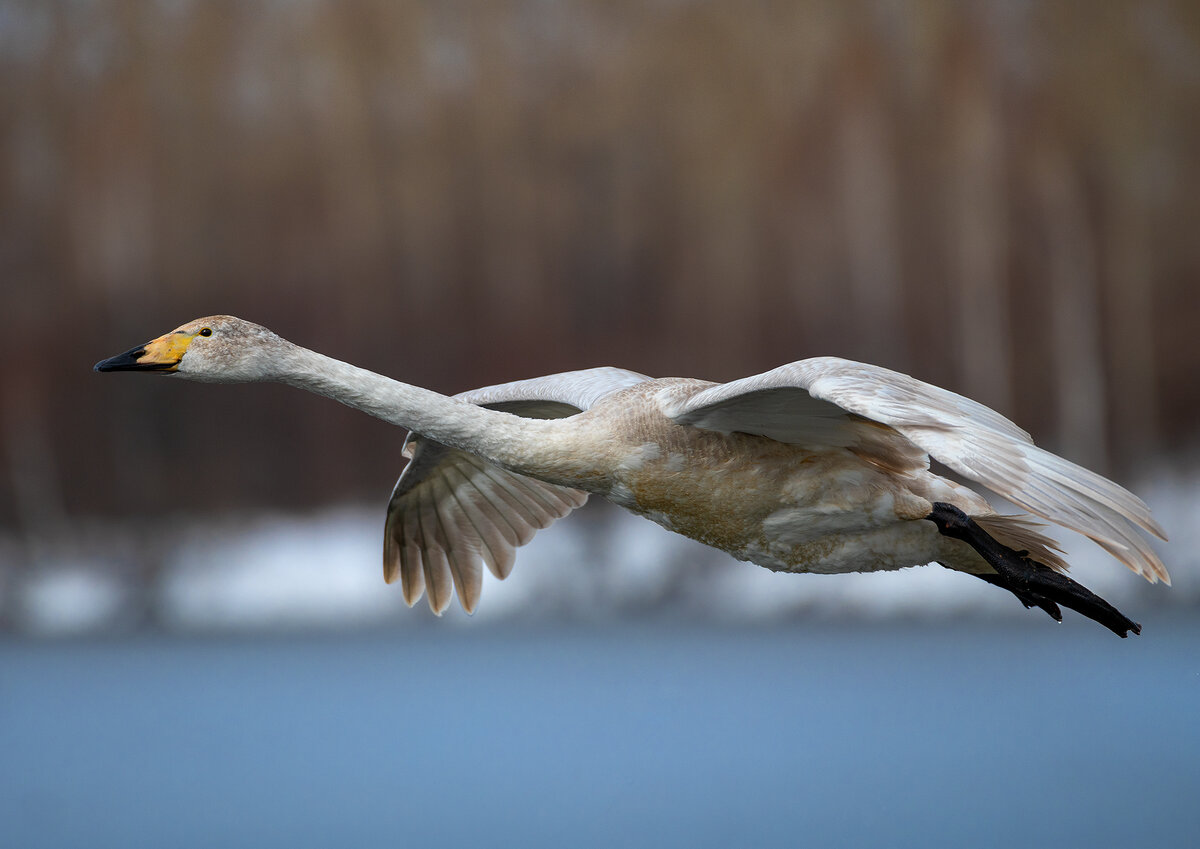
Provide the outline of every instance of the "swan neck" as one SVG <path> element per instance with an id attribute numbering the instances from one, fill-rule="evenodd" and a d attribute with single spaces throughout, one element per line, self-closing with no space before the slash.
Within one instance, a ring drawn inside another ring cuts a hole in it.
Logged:
<path id="1" fill-rule="evenodd" d="M 551 420 L 529 419 L 459 401 L 431 390 L 422 389 L 289 343 L 289 349 L 277 364 L 279 381 L 329 398 L 440 443 L 472 453 L 509 470 L 544 478 L 554 476 L 544 461 L 546 439 L 556 423 Z"/>

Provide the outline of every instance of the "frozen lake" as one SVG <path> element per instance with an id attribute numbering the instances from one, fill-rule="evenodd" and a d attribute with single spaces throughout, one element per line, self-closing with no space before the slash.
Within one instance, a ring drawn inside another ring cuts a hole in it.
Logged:
<path id="1" fill-rule="evenodd" d="M 113 638 L 90 641 L 0 641 L 0 843 L 19 847 L 275 846 L 768 847 L 852 845 L 1165 847 L 1197 845 L 1200 821 L 1200 623 L 1177 612 L 1144 617 L 1145 635 L 1124 641 L 1077 617 L 1060 627 L 1043 617 L 974 625 L 964 622 L 746 627 L 655 624 L 438 627 L 323 636 Z"/>

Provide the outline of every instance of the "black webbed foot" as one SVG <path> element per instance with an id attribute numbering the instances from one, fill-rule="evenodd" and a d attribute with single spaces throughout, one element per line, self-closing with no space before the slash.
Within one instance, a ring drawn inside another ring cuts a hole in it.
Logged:
<path id="1" fill-rule="evenodd" d="M 1130 631 L 1140 635 L 1141 626 L 1126 617 L 1110 604 L 1073 580 L 1029 558 L 1027 551 L 1016 551 L 998 542 L 960 509 L 947 503 L 936 502 L 927 518 L 934 523 L 942 534 L 969 543 L 996 571 L 996 575 L 976 575 L 981 579 L 1010 590 L 1026 608 L 1037 606 L 1059 622 L 1063 619 L 1058 604 L 1074 610 L 1103 625 L 1124 638 Z"/>

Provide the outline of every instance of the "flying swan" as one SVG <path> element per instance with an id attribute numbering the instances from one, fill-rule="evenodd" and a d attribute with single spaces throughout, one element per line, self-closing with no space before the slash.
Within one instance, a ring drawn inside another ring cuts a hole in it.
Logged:
<path id="1" fill-rule="evenodd" d="M 499 579 L 509 576 L 516 548 L 596 494 L 683 535 L 775 571 L 837 573 L 896 569 L 935 562 L 994 584 L 1061 621 L 1060 603 L 1124 636 L 1141 627 L 1066 575 L 1060 549 L 1028 515 L 998 515 L 979 493 L 930 471 L 930 457 L 1040 518 L 1084 534 L 1152 584 L 1170 577 L 1139 529 L 1167 539 L 1142 500 L 1111 481 L 1035 446 L 1027 433 L 989 407 L 888 369 L 832 357 L 810 358 L 725 384 L 682 378 L 655 379 L 619 368 L 592 368 L 477 389 L 450 397 L 397 381 L 297 346 L 259 325 L 226 315 L 194 320 L 157 339 L 96 364 L 95 371 L 142 371 L 216 383 L 276 381 L 323 395 L 411 431 L 402 451 L 410 459 L 391 495 L 384 529 L 384 579 L 399 582 L 409 606 L 425 593 L 434 612 L 444 612 L 455 591 L 464 609 L 474 611 L 481 592 L 483 563 Z"/>

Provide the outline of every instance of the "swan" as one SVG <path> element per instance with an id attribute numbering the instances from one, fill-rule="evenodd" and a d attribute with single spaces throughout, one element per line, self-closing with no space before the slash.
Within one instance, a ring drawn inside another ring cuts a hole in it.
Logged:
<path id="1" fill-rule="evenodd" d="M 983 579 L 1061 621 L 1060 603 L 1126 637 L 1141 626 L 1067 576 L 1062 552 L 1029 514 L 999 515 L 977 491 L 930 471 L 930 457 L 1034 515 L 1085 535 L 1149 582 L 1170 582 L 1167 570 L 1140 531 L 1167 538 L 1142 500 L 1110 480 L 1035 446 L 1028 433 L 985 405 L 895 371 L 834 357 L 817 357 L 723 384 L 684 378 L 657 379 L 612 366 L 574 371 L 477 389 L 451 397 L 394 380 L 293 344 L 262 326 L 227 315 L 201 318 L 94 366 L 96 372 L 137 371 L 217 383 L 275 381 L 317 393 L 409 430 L 401 452 L 409 459 L 390 497 L 385 524 L 383 563 L 386 582 L 398 581 L 410 607 L 425 593 L 434 612 L 443 613 L 455 592 L 466 612 L 474 612 L 481 593 L 483 564 L 500 580 L 510 575 L 516 548 L 596 494 L 678 533 L 775 571 L 829 573 L 888 570 L 933 563 Z"/>

